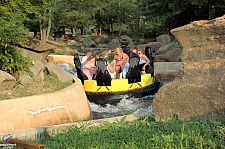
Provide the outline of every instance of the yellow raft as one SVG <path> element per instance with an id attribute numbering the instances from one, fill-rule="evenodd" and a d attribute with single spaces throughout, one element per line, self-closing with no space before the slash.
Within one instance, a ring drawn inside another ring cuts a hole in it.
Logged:
<path id="1" fill-rule="evenodd" d="M 95 80 L 84 80 L 84 90 L 89 93 L 116 93 L 121 92 L 132 91 L 144 88 L 145 87 L 152 85 L 154 82 L 154 77 L 151 77 L 151 74 L 143 74 L 141 77 L 141 82 L 133 83 L 129 84 L 128 81 L 128 79 L 115 79 L 111 81 L 111 86 L 97 86 L 97 81 Z"/>
<path id="2" fill-rule="evenodd" d="M 142 75 L 141 76 L 141 82 L 132 83 L 128 83 L 128 79 L 117 79 L 111 80 L 111 86 L 97 86 L 97 81 L 95 80 L 84 80 L 84 89 L 88 98 L 89 101 L 98 104 L 102 105 L 109 104 L 116 105 L 123 97 L 130 98 L 132 97 L 139 98 L 149 95 L 154 95 L 158 90 L 160 86 L 160 82 L 159 81 L 155 81 L 155 77 L 152 77 L 151 74 L 144 74 Z"/>

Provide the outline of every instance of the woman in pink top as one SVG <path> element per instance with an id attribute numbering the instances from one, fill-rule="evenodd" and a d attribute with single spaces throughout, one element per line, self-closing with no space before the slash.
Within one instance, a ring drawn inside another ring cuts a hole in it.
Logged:
<path id="1" fill-rule="evenodd" d="M 88 57 L 86 61 L 82 64 L 82 70 L 84 74 L 88 77 L 88 80 L 92 80 L 93 75 L 96 71 L 95 64 L 95 57 L 91 55 L 91 56 Z"/>

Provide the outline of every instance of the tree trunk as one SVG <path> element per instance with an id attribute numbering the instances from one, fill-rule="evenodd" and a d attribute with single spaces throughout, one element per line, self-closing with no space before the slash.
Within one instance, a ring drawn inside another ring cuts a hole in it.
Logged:
<path id="1" fill-rule="evenodd" d="M 122 30 L 122 23 L 120 23 L 119 31 L 118 36 L 120 37 Z"/>
<path id="2" fill-rule="evenodd" d="M 82 25 L 80 29 L 81 31 L 81 35 L 85 34 L 84 33 L 83 27 Z"/>
<path id="3" fill-rule="evenodd" d="M 74 26 L 71 27 L 72 36 L 75 37 L 76 35 L 76 31 Z"/>
<path id="4" fill-rule="evenodd" d="M 113 25 L 114 24 L 110 23 L 110 30 L 112 37 L 113 35 Z"/>
<path id="5" fill-rule="evenodd" d="M 46 32 L 47 36 L 46 34 L 46 40 L 45 41 L 49 39 L 49 35 L 50 33 L 52 20 L 51 15 L 51 10 L 49 10 L 49 16 L 48 21 L 47 34 Z"/>
<path id="6" fill-rule="evenodd" d="M 102 32 L 102 27 L 100 27 L 99 30 L 99 36 L 101 36 Z"/>
<path id="7" fill-rule="evenodd" d="M 39 21 L 40 27 L 41 40 L 42 42 L 43 40 L 43 34 L 42 30 L 43 26 L 41 21 Z"/>
<path id="8" fill-rule="evenodd" d="M 41 31 L 42 37 L 41 35 L 41 40 L 44 42 L 46 42 L 46 37 L 47 33 L 46 35 L 47 29 L 46 28 L 42 28 Z"/>
<path id="9" fill-rule="evenodd" d="M 42 22 L 40 19 L 40 27 L 41 39 L 42 43 L 46 42 L 46 30 L 47 32 L 46 25 L 46 21 L 45 23 L 46 15 L 46 11 L 44 11 L 44 15 L 42 16 L 44 16 L 44 20 Z"/>
<path id="10" fill-rule="evenodd" d="M 209 20 L 211 20 L 215 18 L 215 7 L 214 0 L 208 0 L 209 16 Z"/>

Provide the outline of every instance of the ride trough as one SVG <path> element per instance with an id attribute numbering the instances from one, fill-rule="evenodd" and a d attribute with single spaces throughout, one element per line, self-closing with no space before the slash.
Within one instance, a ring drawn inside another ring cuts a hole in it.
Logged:
<path id="1" fill-rule="evenodd" d="M 138 55 L 129 53 L 129 57 L 130 57 L 129 61 L 130 65 L 125 79 L 111 79 L 109 74 L 107 68 L 102 65 L 102 61 L 105 65 L 105 58 L 100 58 L 96 60 L 96 76 L 94 80 L 88 80 L 86 76 L 81 69 L 81 64 L 78 53 L 74 55 L 74 62 L 77 73 L 78 78 L 80 79 L 82 83 L 88 99 L 91 102 L 102 105 L 110 104 L 115 105 L 123 98 L 139 98 L 150 95 L 154 95 L 157 92 L 161 85 L 161 83 L 155 79 L 154 70 L 154 51 L 151 50 L 151 48 L 146 47 L 145 52 L 146 56 L 148 56 L 151 62 L 150 67 L 146 70 L 146 74 L 141 74 L 141 72 L 138 65 L 139 59 Z"/>

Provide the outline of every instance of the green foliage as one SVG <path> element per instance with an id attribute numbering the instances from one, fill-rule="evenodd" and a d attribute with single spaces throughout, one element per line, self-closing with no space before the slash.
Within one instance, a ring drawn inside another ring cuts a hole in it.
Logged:
<path id="1" fill-rule="evenodd" d="M 31 74 L 29 67 L 32 63 L 33 62 L 29 59 L 23 56 L 22 55 L 19 50 L 12 46 L 0 46 L 0 69 L 9 73 L 15 76 L 18 71 L 25 71 Z"/>
<path id="2" fill-rule="evenodd" d="M 46 131 L 39 140 L 38 143 L 43 143 L 47 149 L 56 148 L 80 148 L 78 149 L 94 148 L 98 149 L 119 148 L 135 149 L 140 148 L 156 148 L 160 149 L 169 148 L 199 148 L 197 149 L 206 148 L 225 148 L 224 136 L 225 130 L 224 132 L 225 125 L 224 118 L 216 120 L 207 121 L 201 120 L 197 120 L 193 122 L 183 122 L 174 119 L 169 122 L 155 122 L 154 118 L 149 118 L 139 119 L 132 122 L 126 121 L 125 118 L 121 120 L 116 122 L 110 123 L 106 121 L 100 126 L 90 126 L 90 124 L 86 122 L 80 124 L 81 128 L 75 125 L 69 127 L 65 130 L 59 131 L 54 131 L 51 137 Z"/>
<path id="3" fill-rule="evenodd" d="M 167 44 L 173 44 L 174 47 L 177 48 L 183 49 L 183 46 L 178 42 L 173 41 Z"/>
<path id="4" fill-rule="evenodd" d="M 174 28 L 188 24 L 192 21 L 204 20 L 208 20 L 209 18 L 209 14 L 210 8 L 209 10 L 210 3 L 211 1 L 211 3 L 215 9 L 215 17 L 219 17 L 223 15 L 225 12 L 224 5 L 225 1 L 220 1 L 210 0 L 212 1 L 204 0 L 198 0 L 200 1 L 192 0 L 184 0 L 186 1 L 178 0 L 147 0 L 142 0 L 139 4 L 139 8 L 141 8 L 143 13 L 141 14 L 146 17 L 146 22 L 151 25 L 155 27 L 156 26 L 158 26 L 163 29 L 170 30 Z"/>
<path id="5" fill-rule="evenodd" d="M 112 62 L 113 58 L 113 56 L 110 56 L 104 59 L 109 63 Z"/>
<path id="6" fill-rule="evenodd" d="M 78 49 L 80 47 L 74 44 L 71 44 L 66 46 L 69 47 L 71 49 Z"/>
<path id="7" fill-rule="evenodd" d="M 53 55 L 64 55 L 64 53 L 59 51 L 55 52 L 50 53 Z"/>
<path id="8" fill-rule="evenodd" d="M 17 43 L 23 44 L 27 42 L 27 34 L 28 30 L 24 27 L 23 22 L 24 18 L 25 19 L 24 15 L 19 8 L 20 8 L 18 3 L 21 2 L 18 0 L 16 1 L 5 1 L 0 3 L 2 3 L 0 6 L 0 42 L 1 44 L 5 44 L 7 47 L 7 44 L 19 44 Z"/>

